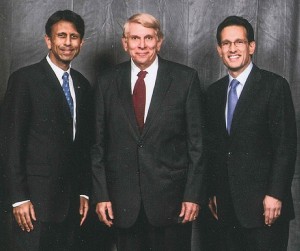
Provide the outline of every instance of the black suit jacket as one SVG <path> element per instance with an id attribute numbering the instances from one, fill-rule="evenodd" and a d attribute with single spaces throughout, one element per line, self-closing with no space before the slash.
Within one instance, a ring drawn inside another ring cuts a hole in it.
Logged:
<path id="1" fill-rule="evenodd" d="M 282 214 L 279 220 L 288 220 L 294 217 L 293 205 L 291 193 L 291 186 L 296 156 L 296 128 L 294 108 L 288 83 L 285 79 L 273 73 L 260 69 L 254 65 L 238 101 L 232 121 L 230 137 L 226 131 L 225 112 L 229 76 L 224 77 L 210 86 L 207 93 L 208 116 L 209 168 L 211 172 L 211 195 L 217 195 L 219 218 L 226 220 L 228 201 L 232 200 L 233 207 L 238 220 L 243 227 L 256 227 L 264 225 L 263 208 L 263 200 L 266 194 L 283 201 Z"/>
<path id="2" fill-rule="evenodd" d="M 201 203 L 203 197 L 202 184 L 204 167 L 202 161 L 202 128 L 203 122 L 200 85 L 197 72 L 191 68 L 159 58 L 158 72 L 150 107 L 142 134 L 140 134 L 136 123 L 132 101 L 131 88 L 131 66 L 129 61 L 118 65 L 113 69 L 100 75 L 98 84 L 96 88 L 96 142 L 92 149 L 92 162 L 94 197 L 95 202 L 111 201 L 115 217 L 114 224 L 120 227 L 130 227 L 137 218 L 142 202 L 149 221 L 156 226 L 162 226 L 178 222 L 182 201 Z"/>
<path id="3" fill-rule="evenodd" d="M 1 121 L 1 146 L 3 153 L 4 169 L 10 204 L 25 200 L 30 199 L 34 206 L 37 218 L 42 221 L 51 221 L 58 222 L 63 220 L 68 213 L 69 208 L 72 203 L 79 203 L 79 194 L 88 194 L 88 170 L 89 166 L 88 141 L 89 126 L 88 107 L 90 88 L 88 81 L 78 72 L 72 69 L 70 73 L 73 80 L 76 98 L 76 110 L 77 114 L 76 137 L 73 142 L 73 121 L 61 86 L 55 74 L 48 63 L 45 57 L 41 62 L 21 69 L 11 75 L 3 105 Z"/>

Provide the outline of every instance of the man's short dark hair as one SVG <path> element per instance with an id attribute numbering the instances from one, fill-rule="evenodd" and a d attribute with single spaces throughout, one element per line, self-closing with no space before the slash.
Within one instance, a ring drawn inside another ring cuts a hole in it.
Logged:
<path id="1" fill-rule="evenodd" d="M 238 16 L 230 16 L 226 18 L 219 24 L 219 25 L 217 29 L 217 36 L 216 34 L 217 41 L 220 46 L 221 42 L 221 33 L 224 28 L 230 26 L 241 26 L 245 28 L 246 30 L 248 43 L 254 41 L 254 31 L 252 26 L 245 18 Z"/>
<path id="2" fill-rule="evenodd" d="M 45 26 L 45 31 L 48 37 L 51 37 L 51 30 L 53 25 L 60 21 L 67 21 L 73 23 L 77 31 L 80 35 L 81 39 L 83 39 L 85 30 L 85 26 L 84 21 L 81 17 L 81 16 L 70 10 L 61 10 L 52 14 L 49 18 Z"/>

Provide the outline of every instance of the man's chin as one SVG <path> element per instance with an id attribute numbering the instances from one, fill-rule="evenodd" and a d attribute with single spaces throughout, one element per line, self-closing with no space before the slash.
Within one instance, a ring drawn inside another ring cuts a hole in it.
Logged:
<path id="1" fill-rule="evenodd" d="M 64 58 L 61 57 L 60 59 L 62 63 L 66 64 L 70 64 L 71 62 L 74 58 L 75 57 L 62 57 Z"/>
<path id="2" fill-rule="evenodd" d="M 77 55 L 71 54 L 69 55 L 60 55 L 61 62 L 62 61 L 66 63 L 70 63 Z"/>
<path id="3" fill-rule="evenodd" d="M 235 66 L 237 67 L 233 66 L 227 66 L 228 70 L 233 72 L 237 72 L 241 70 L 243 67 L 241 66 Z"/>

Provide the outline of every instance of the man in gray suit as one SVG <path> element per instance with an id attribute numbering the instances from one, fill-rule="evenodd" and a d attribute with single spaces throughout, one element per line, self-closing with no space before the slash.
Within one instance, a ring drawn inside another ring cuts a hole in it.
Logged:
<path id="1" fill-rule="evenodd" d="M 96 124 L 96 141 L 92 149 L 93 194 L 96 204 L 96 210 L 101 221 L 110 226 L 115 225 L 117 232 L 117 242 L 118 250 L 138 251 L 143 250 L 179 251 L 190 250 L 191 243 L 191 223 L 198 216 L 201 204 L 205 203 L 205 196 L 203 188 L 203 158 L 202 129 L 203 123 L 201 90 L 198 75 L 195 70 L 183 65 L 165 60 L 157 55 L 163 42 L 163 37 L 158 20 L 146 13 L 142 13 L 131 16 L 124 26 L 124 31 L 122 40 L 123 46 L 130 56 L 132 60 L 120 64 L 99 76 L 95 94 Z"/>

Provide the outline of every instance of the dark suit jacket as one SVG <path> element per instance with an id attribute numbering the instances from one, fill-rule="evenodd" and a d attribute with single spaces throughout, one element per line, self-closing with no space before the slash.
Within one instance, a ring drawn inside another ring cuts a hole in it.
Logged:
<path id="1" fill-rule="evenodd" d="M 245 227 L 256 227 L 264 225 L 263 208 L 263 200 L 266 194 L 276 198 L 283 202 L 282 214 L 280 220 L 288 220 L 294 217 L 293 205 L 291 193 L 291 186 L 296 156 L 296 128 L 294 108 L 288 83 L 285 79 L 273 73 L 262 70 L 254 66 L 246 82 L 236 107 L 232 123 L 230 137 L 226 130 L 225 113 L 227 89 L 229 82 L 229 76 L 224 77 L 210 86 L 207 93 L 208 112 L 209 150 L 209 168 L 211 172 L 211 195 L 217 195 L 219 218 L 226 218 L 226 208 L 228 201 L 232 200 L 236 216 L 241 225 Z"/>
<path id="2" fill-rule="evenodd" d="M 11 75 L 3 105 L 1 121 L 1 147 L 4 154 L 3 160 L 10 205 L 17 202 L 30 199 L 34 206 L 37 218 L 42 221 L 50 221 L 59 222 L 63 220 L 68 213 L 72 198 L 79 203 L 79 194 L 88 194 L 88 186 L 87 182 L 89 165 L 88 144 L 89 121 L 88 114 L 88 104 L 90 89 L 88 81 L 78 72 L 72 69 L 70 73 L 73 80 L 76 98 L 76 109 L 77 114 L 76 137 L 73 142 L 73 121 L 61 86 L 55 74 L 44 57 L 41 62 L 21 69 Z"/>
<path id="3" fill-rule="evenodd" d="M 177 223 L 182 201 L 201 203 L 203 195 L 202 186 L 203 167 L 202 158 L 202 126 L 203 122 L 201 98 L 201 90 L 197 72 L 191 68 L 159 58 L 158 72 L 150 107 L 142 134 L 140 134 L 136 123 L 132 101 L 131 88 L 131 66 L 129 61 L 118 65 L 113 69 L 100 75 L 96 91 L 96 142 L 92 149 L 92 162 L 94 197 L 95 202 L 111 201 L 115 217 L 114 224 L 120 227 L 129 227 L 136 221 L 142 202 L 149 221 L 156 226 L 162 226 Z"/>

